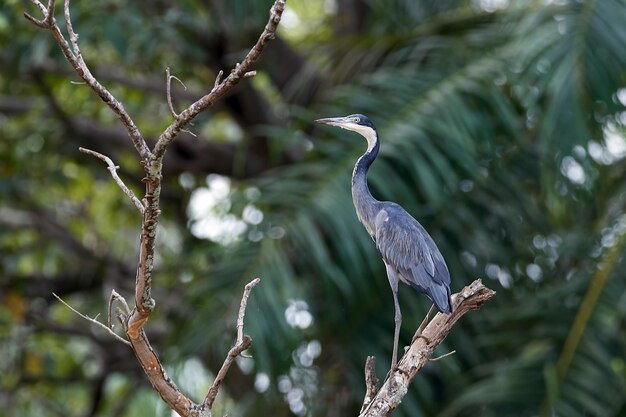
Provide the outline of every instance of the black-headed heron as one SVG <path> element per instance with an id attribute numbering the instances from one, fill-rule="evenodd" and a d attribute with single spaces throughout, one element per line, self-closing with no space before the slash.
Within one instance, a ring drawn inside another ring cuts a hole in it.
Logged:
<path id="1" fill-rule="evenodd" d="M 419 222 L 399 205 L 393 202 L 379 201 L 372 196 L 367 185 L 367 173 L 370 166 L 378 155 L 380 145 L 376 128 L 366 116 L 359 114 L 354 114 L 344 117 L 319 119 L 315 122 L 327 125 L 336 126 L 359 133 L 367 140 L 368 145 L 367 150 L 357 161 L 352 174 L 352 196 L 358 218 L 373 238 L 385 264 L 388 278 L 393 293 L 395 312 L 394 348 L 392 356 L 392 369 L 396 367 L 398 343 L 401 320 L 401 313 L 397 294 L 399 281 L 404 282 L 418 291 L 427 295 L 433 302 L 435 307 L 444 314 L 452 312 L 449 272 L 443 257 L 432 238 Z"/>

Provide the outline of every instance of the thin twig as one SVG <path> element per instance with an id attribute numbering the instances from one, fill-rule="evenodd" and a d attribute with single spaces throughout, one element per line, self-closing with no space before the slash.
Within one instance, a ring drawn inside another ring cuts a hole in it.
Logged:
<path id="1" fill-rule="evenodd" d="M 438 361 L 452 355 L 456 353 L 456 350 L 453 350 L 449 352 L 433 358 L 428 359 L 432 362 L 437 361 Z"/>
<path id="2" fill-rule="evenodd" d="M 195 138 L 197 138 L 197 134 L 196 134 L 193 132 L 187 129 L 183 129 L 180 131 L 188 134 L 194 137 Z M 194 125 L 192 124 L 190 123 L 190 125 Z"/>
<path id="3" fill-rule="evenodd" d="M 92 150 L 80 147 L 79 150 L 80 152 L 94 156 L 100 159 L 106 163 L 111 174 L 113 178 L 118 185 L 126 195 L 130 198 L 132 202 L 139 211 L 143 214 L 145 210 L 144 206 L 141 202 L 134 194 L 124 183 L 121 179 L 117 174 L 117 170 L 120 166 L 116 166 L 110 158 L 102 154 Z"/>
<path id="4" fill-rule="evenodd" d="M 174 109 L 171 93 L 171 80 L 174 79 L 182 85 L 185 90 L 187 90 L 187 88 L 183 82 L 177 77 L 170 74 L 170 69 L 168 66 L 166 69 L 166 92 L 168 107 L 172 116 L 177 119 L 179 116 Z M 198 136 L 196 134 L 187 129 L 180 130 L 189 134 L 194 137 Z M 190 125 L 194 125 L 190 123 Z"/>
<path id="5" fill-rule="evenodd" d="M 252 339 L 243 333 L 244 319 L 249 296 L 252 289 L 260 283 L 260 278 L 257 277 L 245 286 L 241 301 L 236 325 L 237 331 L 237 338 L 235 344 L 230 350 L 203 402 L 203 406 L 210 409 L 219 391 L 221 384 L 234 360 L 251 345 Z"/>
<path id="6" fill-rule="evenodd" d="M 243 79 L 245 74 L 249 72 L 253 64 L 257 61 L 267 44 L 275 37 L 275 33 L 285 7 L 285 0 L 275 0 L 270 12 L 270 17 L 264 29 L 257 42 L 251 49 L 240 64 L 237 65 L 223 81 L 218 82 L 221 78 L 219 73 L 213 89 L 207 94 L 192 104 L 180 113 L 179 116 L 159 137 L 153 151 L 155 157 L 160 160 L 164 155 L 166 150 L 169 145 L 186 125 L 201 112 L 208 108 L 232 89 L 237 84 Z"/>
<path id="7" fill-rule="evenodd" d="M 67 303 L 60 298 L 59 296 L 54 293 L 52 293 L 53 296 L 68 308 L 75 313 L 84 319 L 90 322 L 99 326 L 104 329 L 118 340 L 127 345 L 131 347 L 131 343 L 117 334 L 110 328 L 105 325 L 94 318 L 89 317 L 81 313 L 72 307 Z"/>
<path id="8" fill-rule="evenodd" d="M 181 80 L 176 77 L 171 75 L 169 67 L 166 67 L 166 97 L 169 109 L 171 114 L 174 118 L 178 118 L 178 115 L 175 111 L 173 106 L 171 92 L 171 81 L 173 77 L 175 79 L 186 89 L 185 85 L 183 84 Z"/>
<path id="9" fill-rule="evenodd" d="M 236 327 L 237 329 L 237 335 L 236 344 L 240 344 L 243 343 L 244 333 L 243 334 L 245 312 L 246 312 L 247 305 L 251 290 L 259 284 L 261 280 L 257 277 L 245 286 L 239 309 Z"/>
<path id="10" fill-rule="evenodd" d="M 118 117 L 124 126 L 142 160 L 147 160 L 151 155 L 150 149 L 145 141 L 138 128 L 121 103 L 101 84 L 97 80 L 90 71 L 83 58 L 78 43 L 78 35 L 74 32 L 71 20 L 69 4 L 69 0 L 65 0 L 64 7 L 64 12 L 68 33 L 70 38 L 70 42 L 67 41 L 53 17 L 55 0 L 49 0 L 47 9 L 37 0 L 32 1 L 41 10 L 44 15 L 44 19 L 39 20 L 26 13 L 23 14 L 30 22 L 39 27 L 45 29 L 50 30 L 57 43 L 60 47 L 63 54 L 74 70 Z"/>
<path id="11" fill-rule="evenodd" d="M 44 15 L 48 15 L 46 14 L 48 13 L 46 7 L 38 0 L 31 0 L 33 4 L 35 4 L 41 11 Z"/>

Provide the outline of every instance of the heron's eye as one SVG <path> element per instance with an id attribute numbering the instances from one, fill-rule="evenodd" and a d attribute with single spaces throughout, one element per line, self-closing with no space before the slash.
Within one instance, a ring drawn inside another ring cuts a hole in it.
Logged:
<path id="1" fill-rule="evenodd" d="M 353 122 L 358 123 L 360 123 L 360 119 L 359 117 L 355 117 L 354 119 L 353 117 Z"/>

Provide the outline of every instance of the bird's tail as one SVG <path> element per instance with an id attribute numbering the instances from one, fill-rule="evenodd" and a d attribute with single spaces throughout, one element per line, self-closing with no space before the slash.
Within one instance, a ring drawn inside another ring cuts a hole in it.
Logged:
<path id="1" fill-rule="evenodd" d="M 423 287 L 414 283 L 409 282 L 409 285 L 418 291 L 426 294 L 440 312 L 447 314 L 452 312 L 451 294 L 449 286 L 442 283 L 438 283 L 433 281 L 430 281 Z"/>
<path id="2" fill-rule="evenodd" d="M 433 284 L 428 294 L 438 310 L 443 313 L 450 314 L 452 311 L 451 294 L 450 289 L 447 285 L 441 284 Z"/>

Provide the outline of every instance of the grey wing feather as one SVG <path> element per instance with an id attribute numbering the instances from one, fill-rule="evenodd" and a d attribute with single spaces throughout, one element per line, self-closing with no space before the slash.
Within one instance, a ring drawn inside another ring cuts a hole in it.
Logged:
<path id="1" fill-rule="evenodd" d="M 450 292 L 450 278 L 448 270 L 442 255 L 433 240 L 424 228 L 400 206 L 394 203 L 385 203 L 375 218 L 376 244 L 385 262 L 396 270 L 401 280 L 429 297 L 440 311 L 447 313 L 451 312 Z"/>

